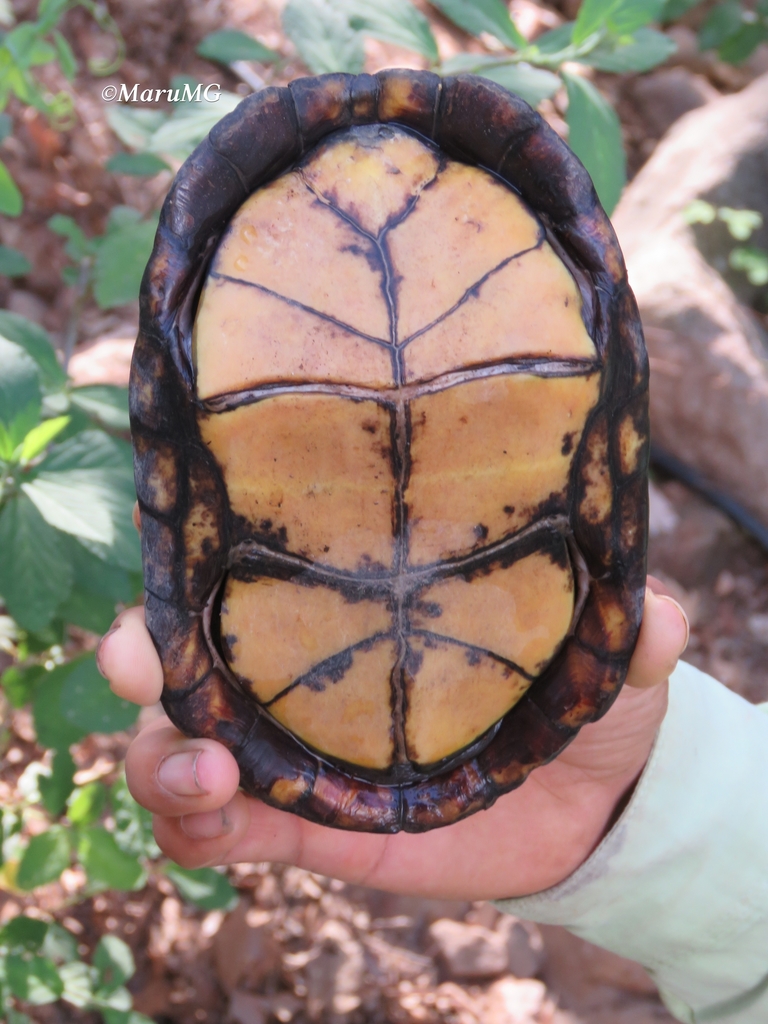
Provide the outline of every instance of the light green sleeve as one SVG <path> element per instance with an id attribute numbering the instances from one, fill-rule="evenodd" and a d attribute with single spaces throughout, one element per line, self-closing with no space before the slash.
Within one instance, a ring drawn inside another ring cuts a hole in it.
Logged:
<path id="1" fill-rule="evenodd" d="M 670 1011 L 683 1022 L 723 1021 L 727 1024 L 766 1024 L 768 1020 L 768 715 L 688 664 L 680 663 L 671 679 L 669 707 L 650 758 L 626 811 L 590 858 L 571 876 L 554 888 L 519 899 L 499 901 L 499 908 L 529 920 L 563 925 L 588 941 L 644 964 L 654 978 Z"/>

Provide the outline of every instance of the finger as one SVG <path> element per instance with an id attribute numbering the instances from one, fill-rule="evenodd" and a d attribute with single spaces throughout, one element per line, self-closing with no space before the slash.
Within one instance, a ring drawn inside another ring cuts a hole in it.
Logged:
<path id="1" fill-rule="evenodd" d="M 151 705 L 159 701 L 163 686 L 163 674 L 160 660 L 145 624 L 143 607 L 134 607 L 126 610 L 118 616 L 109 632 L 102 637 L 96 652 L 97 665 L 101 674 L 107 678 L 114 693 L 120 697 L 141 705 Z"/>
<path id="2" fill-rule="evenodd" d="M 647 587 L 643 620 L 635 650 L 630 665 L 626 681 L 629 686 L 642 689 L 655 686 L 665 681 L 674 669 L 689 640 L 690 630 L 688 619 L 682 607 L 670 596 L 656 594 Z"/>
<path id="3" fill-rule="evenodd" d="M 232 799 L 239 785 L 239 770 L 235 759 L 226 748 L 212 740 L 184 737 L 165 717 L 146 727 L 132 743 L 126 755 L 126 781 L 131 792 L 139 803 L 154 813 L 176 817 L 189 814 L 220 810 Z"/>
<path id="4" fill-rule="evenodd" d="M 134 504 L 132 511 L 132 521 L 135 528 L 140 535 L 141 531 L 141 521 L 139 505 L 137 500 Z"/>
<path id="5" fill-rule="evenodd" d="M 250 810 L 257 802 L 246 798 L 244 794 L 238 793 L 221 808 L 207 812 L 186 814 L 180 818 L 174 817 L 154 816 L 153 829 L 156 841 L 163 852 L 182 867 L 190 869 L 235 861 L 230 858 L 231 851 L 241 846 L 250 826 Z"/>

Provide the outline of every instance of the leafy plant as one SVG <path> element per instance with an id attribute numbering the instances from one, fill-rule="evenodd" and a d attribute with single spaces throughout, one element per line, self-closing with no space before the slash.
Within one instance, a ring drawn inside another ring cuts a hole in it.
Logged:
<path id="1" fill-rule="evenodd" d="M 385 5 L 373 0 L 289 0 L 283 15 L 283 26 L 307 66 L 315 73 L 337 71 L 360 72 L 364 64 L 364 38 L 368 36 L 407 47 L 422 55 L 439 74 L 470 72 L 486 77 L 519 94 L 535 106 L 564 88 L 568 99 L 567 117 L 571 146 L 590 172 L 604 207 L 610 213 L 618 200 L 625 180 L 624 159 L 619 121 L 612 107 L 586 77 L 573 73 L 572 64 L 612 72 L 644 72 L 666 60 L 676 49 L 673 40 L 650 25 L 661 18 L 665 7 L 664 0 L 584 0 L 575 20 L 543 34 L 530 44 L 520 33 L 502 0 L 431 0 L 433 6 L 460 28 L 481 40 L 494 39 L 487 53 L 462 53 L 441 63 L 436 42 L 427 19 L 409 0 L 391 0 Z"/>
<path id="2" fill-rule="evenodd" d="M 61 1000 L 79 1009 L 100 1012 L 106 1024 L 151 1024 L 148 1018 L 132 1010 L 132 998 L 124 984 L 135 974 L 135 965 L 131 949 L 118 936 L 108 935 L 101 937 L 89 964 L 79 957 L 76 938 L 59 924 L 21 915 L 14 918 L 0 930 L 0 1005 L 9 1024 L 32 1024 L 32 1018 L 21 1009 L 53 1004 Z"/>
<path id="3" fill-rule="evenodd" d="M 758 211 L 725 207 L 717 207 L 703 200 L 695 200 L 687 206 L 683 212 L 683 217 L 688 224 L 711 224 L 718 220 L 725 224 L 730 236 L 738 241 L 747 241 L 763 224 L 763 217 Z M 758 286 L 768 285 L 768 251 L 755 246 L 737 246 L 731 250 L 728 256 L 728 265 L 734 270 L 744 273 L 751 285 Z"/>
<path id="4" fill-rule="evenodd" d="M 55 63 L 68 82 L 73 81 L 78 69 L 76 58 L 58 26 L 66 11 L 75 7 L 85 8 L 100 27 L 115 40 L 115 57 L 109 61 L 93 60 L 88 63 L 89 70 L 96 75 L 109 74 L 120 65 L 124 52 L 124 44 L 118 27 L 104 5 L 92 0 L 41 0 L 36 20 L 23 21 L 8 31 L 0 31 L 0 112 L 4 111 L 11 97 L 15 97 L 25 105 L 38 110 L 45 115 L 58 127 L 71 126 L 74 107 L 71 94 L 64 89 L 52 95 L 35 73 L 37 68 Z M 23 207 L 22 197 L 5 164 L 0 160 L 0 213 L 11 216 L 20 215 Z M 0 141 L 10 132 L 10 122 L 8 118 L 0 128 Z"/>
<path id="5" fill-rule="evenodd" d="M 67 621 L 99 631 L 110 624 L 116 602 L 130 601 L 140 589 L 141 562 L 139 545 L 131 520 L 134 495 L 130 444 L 109 432 L 128 430 L 126 390 L 105 385 L 71 388 L 45 332 L 31 321 L 7 312 L 0 312 L 0 361 L 3 366 L 0 395 L 0 594 L 11 616 L 23 630 L 34 633 Z"/>
<path id="6" fill-rule="evenodd" d="M 65 282 L 74 288 L 74 298 L 64 340 L 64 362 L 66 367 L 76 342 L 79 322 L 86 303 L 92 296 L 102 309 L 108 309 L 130 302 L 137 297 L 144 269 L 152 249 L 158 218 L 156 214 L 144 220 L 138 210 L 126 206 L 116 206 L 110 211 L 104 235 L 88 238 L 72 217 L 58 214 L 49 219 L 48 225 L 51 230 L 68 240 L 64 251 L 74 265 L 64 268 L 63 275 Z"/>

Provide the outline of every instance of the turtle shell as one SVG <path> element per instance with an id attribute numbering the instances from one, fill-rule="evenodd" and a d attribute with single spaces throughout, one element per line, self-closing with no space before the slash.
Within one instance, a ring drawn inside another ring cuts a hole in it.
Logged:
<path id="1" fill-rule="evenodd" d="M 605 713 L 622 684 L 639 628 L 644 590 L 647 507 L 647 363 L 638 316 L 615 237 L 584 169 L 546 123 L 521 100 L 481 78 L 389 70 L 376 76 L 330 75 L 256 93 L 225 118 L 183 166 L 167 198 L 142 291 L 141 329 L 132 366 L 131 411 L 144 557 L 147 623 L 164 664 L 166 711 L 183 732 L 215 738 L 234 751 L 247 792 L 324 824 L 370 831 L 425 831 L 482 809 L 562 750 L 581 726 Z"/>

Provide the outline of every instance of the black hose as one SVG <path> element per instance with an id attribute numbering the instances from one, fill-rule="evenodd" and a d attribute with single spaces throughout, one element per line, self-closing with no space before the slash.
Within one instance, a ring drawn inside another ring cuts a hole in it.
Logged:
<path id="1" fill-rule="evenodd" d="M 652 443 L 651 448 L 651 464 L 699 493 L 726 514 L 748 533 L 768 552 L 768 528 L 734 499 L 719 490 L 697 471 L 666 451 Z"/>

